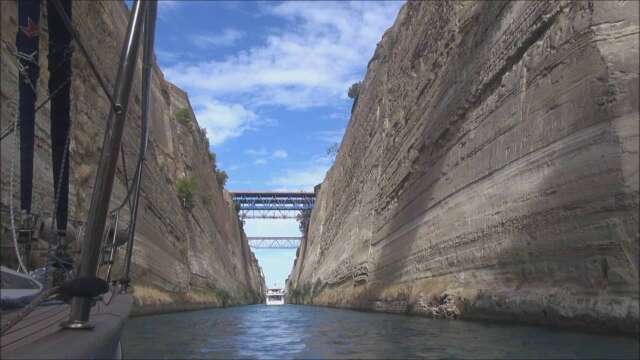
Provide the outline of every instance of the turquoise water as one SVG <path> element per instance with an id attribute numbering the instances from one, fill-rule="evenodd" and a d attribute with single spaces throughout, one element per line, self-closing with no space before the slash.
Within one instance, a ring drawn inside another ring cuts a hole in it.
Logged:
<path id="1" fill-rule="evenodd" d="M 276 306 L 254 305 L 249 306 L 159 315 L 131 319 L 126 325 L 123 346 L 125 358 L 371 358 L 554 358 L 638 358 L 640 349 L 636 340 L 629 337 L 604 336 L 535 327 L 475 322 L 449 321 L 389 314 L 359 312 L 347 310 L 293 305 Z"/>

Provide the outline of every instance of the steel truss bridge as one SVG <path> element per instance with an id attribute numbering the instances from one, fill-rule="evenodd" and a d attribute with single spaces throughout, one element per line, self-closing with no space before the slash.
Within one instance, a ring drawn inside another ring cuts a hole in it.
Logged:
<path id="1" fill-rule="evenodd" d="M 248 237 L 248 241 L 251 248 L 258 249 L 297 249 L 300 245 L 303 237 Z"/>
<path id="2" fill-rule="evenodd" d="M 240 219 L 278 219 L 297 218 L 301 214 L 310 213 L 313 208 L 315 201 L 315 194 L 312 192 L 231 192 L 233 200 L 238 210 Z"/>
<path id="3" fill-rule="evenodd" d="M 301 223 L 301 228 L 305 228 L 308 224 L 309 218 L 315 202 L 315 193 L 311 192 L 231 192 L 240 219 L 244 221 L 246 219 L 296 219 Z M 250 247 L 254 249 L 295 249 L 299 247 L 302 241 L 303 237 L 248 237 Z"/>

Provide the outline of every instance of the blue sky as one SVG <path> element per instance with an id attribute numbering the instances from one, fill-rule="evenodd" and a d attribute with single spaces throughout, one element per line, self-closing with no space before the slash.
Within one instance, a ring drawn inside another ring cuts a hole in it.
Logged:
<path id="1" fill-rule="evenodd" d="M 155 54 L 166 78 L 187 91 L 200 126 L 206 128 L 212 149 L 216 153 L 219 167 L 229 174 L 227 190 L 309 190 L 322 181 L 332 161 L 326 151 L 333 143 L 340 142 L 349 119 L 352 100 L 347 97 L 348 86 L 364 77 L 366 66 L 384 31 L 391 26 L 403 2 L 398 1 L 316 2 L 180 1 L 160 1 Z M 255 251 L 270 286 L 275 282 L 282 286 L 293 262 L 295 251 Z M 299 236 L 298 227 L 294 220 L 248 220 L 245 228 L 248 236 Z"/>

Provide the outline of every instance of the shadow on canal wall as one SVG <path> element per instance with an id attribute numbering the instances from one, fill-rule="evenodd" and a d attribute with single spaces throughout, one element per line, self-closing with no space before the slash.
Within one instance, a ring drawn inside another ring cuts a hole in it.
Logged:
<path id="1" fill-rule="evenodd" d="M 369 65 L 354 111 L 335 163 L 323 182 L 311 220 L 308 245 L 292 272 L 288 301 L 293 302 L 450 318 L 504 320 L 603 331 L 638 333 L 638 3 L 483 2 L 449 3 L 416 2 L 405 4 L 392 28 L 385 33 Z"/>

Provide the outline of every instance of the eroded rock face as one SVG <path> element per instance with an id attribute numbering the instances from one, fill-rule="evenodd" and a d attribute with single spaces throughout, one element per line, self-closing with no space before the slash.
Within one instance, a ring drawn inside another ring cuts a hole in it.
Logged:
<path id="1" fill-rule="evenodd" d="M 386 32 L 372 57 L 337 158 L 321 187 L 306 238 L 288 282 L 289 301 L 450 317 L 503 319 L 628 332 L 638 332 L 638 30 L 638 2 L 448 2 L 409 2 L 402 8 L 394 25 Z"/>
<path id="2" fill-rule="evenodd" d="M 264 278 L 239 223 L 230 196 L 216 182 L 205 133 L 198 127 L 186 93 L 165 80 L 157 65 L 153 71 L 151 110 L 151 135 L 145 166 L 133 262 L 133 279 L 139 304 L 170 308 L 180 308 L 182 303 L 199 304 L 247 303 L 261 300 L 264 292 Z M 71 161 L 70 216 L 78 226 L 86 219 L 109 107 L 108 102 L 80 52 L 76 50 L 73 57 Z M 73 3 L 74 22 L 101 73 L 112 87 L 129 12 L 122 1 L 87 1 Z M 1 1 L 2 54 L 1 84 L 2 116 L 1 129 L 5 129 L 15 118 L 17 90 L 17 70 L 14 52 L 17 12 L 15 1 Z M 49 107 L 45 106 L 37 115 L 34 193 L 34 212 L 51 213 L 53 206 L 49 134 Z M 128 177 L 133 175 L 140 133 L 141 58 L 140 54 L 123 141 Z M 15 152 L 13 134 L 2 141 L 2 196 L 3 216 L 8 205 L 10 169 Z M 42 7 L 40 51 L 41 74 L 38 85 L 38 100 L 47 98 L 47 57 L 46 6 Z M 189 210 L 183 207 L 176 192 L 176 182 L 184 176 L 196 178 L 197 187 L 193 195 L 193 208 Z M 126 196 L 124 168 L 120 162 L 112 200 L 112 208 Z M 186 121 L 177 121 L 175 113 L 185 107 L 191 118 Z M 3 244 L 10 242 L 10 235 L 3 226 Z M 115 267 L 117 279 L 121 261 L 120 257 Z M 14 204 L 18 206 L 18 190 L 16 186 Z M 124 222 L 128 222 L 128 211 L 123 211 Z M 20 166 L 16 163 L 16 176 Z"/>

